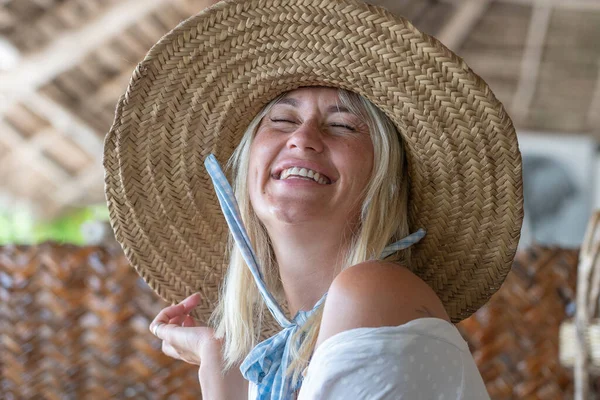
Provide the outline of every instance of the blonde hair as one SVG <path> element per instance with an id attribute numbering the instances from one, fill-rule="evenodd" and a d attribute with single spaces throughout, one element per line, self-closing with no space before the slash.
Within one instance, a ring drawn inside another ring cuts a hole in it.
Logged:
<path id="1" fill-rule="evenodd" d="M 364 194 L 359 227 L 350 240 L 350 246 L 342 266 L 342 270 L 356 264 L 379 257 L 385 246 L 408 235 L 407 209 L 408 205 L 408 187 L 405 158 L 401 139 L 394 125 L 386 115 L 370 102 L 361 96 L 339 88 L 339 103 L 361 119 L 368 125 L 374 151 L 374 161 L 372 175 Z M 228 250 L 229 266 L 218 304 L 210 319 L 215 328 L 215 336 L 224 339 L 224 349 L 225 371 L 242 360 L 259 341 L 266 306 L 250 272 L 230 235 Z M 285 94 L 272 101 L 253 119 L 228 163 L 233 172 L 233 187 L 244 223 L 253 246 L 267 287 L 280 304 L 285 300 L 277 264 L 266 229 L 257 217 L 251 206 L 247 188 L 247 171 L 252 140 L 262 119 Z M 294 382 L 308 363 L 314 349 L 321 322 L 323 304 L 307 321 L 303 328 L 296 333 L 293 339 L 296 344 L 303 337 L 303 344 L 291 350 L 292 362 L 286 373 L 292 373 Z M 386 259 L 407 264 L 410 259 L 410 250 L 406 249 L 392 255 Z"/>

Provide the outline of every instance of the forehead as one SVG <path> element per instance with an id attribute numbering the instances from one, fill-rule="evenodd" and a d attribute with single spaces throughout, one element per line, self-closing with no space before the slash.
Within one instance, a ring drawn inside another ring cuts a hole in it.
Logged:
<path id="1" fill-rule="evenodd" d="M 282 97 L 275 102 L 275 105 L 286 105 L 297 109 L 312 110 L 320 110 L 327 113 L 339 113 L 360 114 L 360 107 L 348 98 L 345 101 L 340 89 L 325 87 L 307 87 L 290 91 L 282 95 Z"/>
<path id="2" fill-rule="evenodd" d="M 340 102 L 339 91 L 337 88 L 320 87 L 305 87 L 290 91 L 284 94 L 278 102 L 278 104 L 286 104 L 294 106 L 299 106 L 303 103 L 315 103 L 336 104 Z"/>

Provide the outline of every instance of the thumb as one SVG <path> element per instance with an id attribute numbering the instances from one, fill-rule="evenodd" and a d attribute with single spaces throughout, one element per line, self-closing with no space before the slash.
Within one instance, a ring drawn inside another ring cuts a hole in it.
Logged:
<path id="1" fill-rule="evenodd" d="M 158 323 L 153 327 L 153 332 L 156 337 L 162 340 L 167 340 L 172 337 L 177 329 L 181 329 L 180 325 L 162 323 Z"/>
<path id="2" fill-rule="evenodd" d="M 167 324 L 160 322 L 158 323 L 156 323 L 152 328 L 152 333 L 158 338 L 162 340 L 164 340 L 163 336 L 163 331 Z"/>

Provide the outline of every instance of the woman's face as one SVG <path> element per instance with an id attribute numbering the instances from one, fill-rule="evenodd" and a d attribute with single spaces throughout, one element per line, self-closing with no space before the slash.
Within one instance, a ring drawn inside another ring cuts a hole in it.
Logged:
<path id="1" fill-rule="evenodd" d="M 342 107 L 339 103 L 337 89 L 325 88 L 302 88 L 290 92 L 266 114 L 260 124 L 250 150 L 248 185 L 251 204 L 260 220 L 268 227 L 271 222 L 299 223 L 312 220 L 354 222 L 358 221 L 363 193 L 370 177 L 373 164 L 373 148 L 367 125 L 358 117 Z"/>

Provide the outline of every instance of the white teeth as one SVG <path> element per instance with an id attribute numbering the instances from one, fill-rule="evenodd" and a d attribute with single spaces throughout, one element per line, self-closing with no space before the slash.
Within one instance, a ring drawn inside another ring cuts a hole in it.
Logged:
<path id="1" fill-rule="evenodd" d="M 307 178 L 311 178 L 320 184 L 327 184 L 327 180 L 318 173 L 312 170 L 305 168 L 294 167 L 283 170 L 280 175 L 280 180 L 284 180 L 291 176 L 298 176 Z"/>

